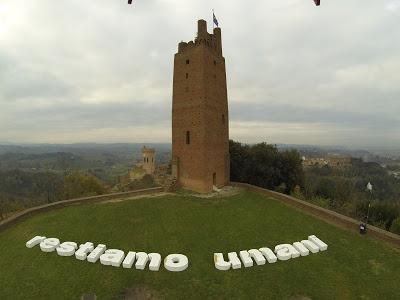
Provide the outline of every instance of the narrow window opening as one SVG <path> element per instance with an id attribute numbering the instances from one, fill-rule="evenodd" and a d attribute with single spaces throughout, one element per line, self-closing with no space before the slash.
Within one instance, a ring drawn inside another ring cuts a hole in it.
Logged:
<path id="1" fill-rule="evenodd" d="M 213 173 L 213 184 L 215 187 L 216 184 L 216 180 L 217 182 L 216 177 L 216 173 Z"/>
<path id="2" fill-rule="evenodd" d="M 225 116 L 226 115 L 222 114 L 222 124 L 225 124 Z"/>
<path id="3" fill-rule="evenodd" d="M 186 79 L 188 79 L 189 75 L 190 74 L 186 73 Z"/>
<path id="4" fill-rule="evenodd" d="M 189 64 L 190 62 L 188 58 L 186 61 L 186 64 Z"/>
<path id="5" fill-rule="evenodd" d="M 216 60 L 214 60 L 214 64 L 216 67 L 217 62 L 216 64 Z"/>
<path id="6" fill-rule="evenodd" d="M 190 131 L 186 131 L 186 144 L 188 144 L 189 146 L 190 142 Z"/>

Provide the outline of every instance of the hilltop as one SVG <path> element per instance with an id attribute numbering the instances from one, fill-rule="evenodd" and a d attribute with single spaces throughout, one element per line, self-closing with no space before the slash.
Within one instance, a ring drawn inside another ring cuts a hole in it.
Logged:
<path id="1" fill-rule="evenodd" d="M 158 197 L 149 197 L 109 201 L 68 207 L 38 215 L 0 233 L 0 250 L 7 258 L 0 260 L 0 299 L 75 299 L 88 292 L 94 293 L 101 299 L 130 297 L 178 299 L 234 298 L 293 299 L 395 299 L 399 297 L 397 280 L 400 276 L 399 250 L 365 236 L 343 230 L 304 214 L 273 199 L 242 190 L 238 194 L 211 198 L 199 198 L 186 193 L 164 194 Z M 185 272 L 173 273 L 162 268 L 159 272 L 143 270 L 117 268 L 79 261 L 72 257 L 61 257 L 53 253 L 44 253 L 37 247 L 29 250 L 24 244 L 35 235 L 60 238 L 64 241 L 103 243 L 112 248 L 150 252 L 159 252 L 163 257 L 171 253 L 182 253 L 189 257 L 189 267 Z M 215 270 L 212 253 L 246 250 L 263 247 L 272 247 L 278 244 L 306 239 L 310 234 L 315 234 L 329 245 L 328 251 L 279 263 L 227 271 Z"/>

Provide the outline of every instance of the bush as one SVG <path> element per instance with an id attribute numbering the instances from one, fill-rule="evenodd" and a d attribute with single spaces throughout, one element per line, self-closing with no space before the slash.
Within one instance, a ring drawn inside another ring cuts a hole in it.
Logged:
<path id="1" fill-rule="evenodd" d="M 76 171 L 65 176 L 64 180 L 63 193 L 64 199 L 69 199 L 88 196 L 99 195 L 106 193 L 106 188 L 99 179 L 91 175 L 83 173 Z"/>
<path id="2" fill-rule="evenodd" d="M 395 219 L 392 223 L 391 228 L 390 226 L 390 231 L 397 234 L 400 234 L 400 217 L 399 217 Z"/>
<path id="3" fill-rule="evenodd" d="M 128 183 L 119 185 L 118 189 L 121 191 L 131 191 L 136 190 L 149 188 L 157 186 L 156 185 L 154 179 L 151 175 L 146 174 L 142 179 L 135 179 L 137 180 L 128 181 Z"/>

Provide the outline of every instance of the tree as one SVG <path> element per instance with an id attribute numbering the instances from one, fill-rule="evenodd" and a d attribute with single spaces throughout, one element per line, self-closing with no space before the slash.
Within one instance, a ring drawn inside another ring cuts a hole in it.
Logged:
<path id="1" fill-rule="evenodd" d="M 5 203 L 4 199 L 0 199 L 0 220 L 2 220 L 6 212 Z"/>
<path id="2" fill-rule="evenodd" d="M 229 142 L 230 156 L 230 177 L 231 181 L 242 182 L 246 182 L 246 176 L 248 165 L 246 165 L 246 162 L 250 162 L 249 146 L 240 144 L 241 143 L 230 140 Z"/>
<path id="3" fill-rule="evenodd" d="M 275 145 L 271 145 L 266 143 L 261 143 L 253 145 L 242 144 L 231 140 L 229 143 L 230 147 L 230 177 L 231 181 L 243 182 L 270 189 L 277 190 L 282 192 L 289 193 L 298 185 L 302 186 L 304 183 L 304 175 L 301 160 L 299 153 L 295 150 L 284 151 L 280 152 Z"/>
<path id="4" fill-rule="evenodd" d="M 0 220 L 4 219 L 7 215 L 8 214 L 13 210 L 8 199 L 1 197 L 0 198 Z"/>
<path id="5" fill-rule="evenodd" d="M 103 194 L 106 192 L 106 188 L 99 179 L 91 175 L 82 173 L 77 171 L 75 171 L 66 175 L 64 179 L 63 193 L 64 199 L 69 199 L 87 196 L 90 196 Z"/>
<path id="6" fill-rule="evenodd" d="M 390 226 L 390 231 L 397 234 L 400 234 L 400 217 L 397 217 L 392 223 L 391 228 Z"/>
<path id="7" fill-rule="evenodd" d="M 285 151 L 278 153 L 280 154 L 280 158 L 282 162 L 281 169 L 282 182 L 284 182 L 287 187 L 285 192 L 288 193 L 294 190 L 297 184 L 299 186 L 304 186 L 304 172 L 302 166 L 302 162 L 298 151 L 294 150 L 288 150 L 290 151 Z"/>

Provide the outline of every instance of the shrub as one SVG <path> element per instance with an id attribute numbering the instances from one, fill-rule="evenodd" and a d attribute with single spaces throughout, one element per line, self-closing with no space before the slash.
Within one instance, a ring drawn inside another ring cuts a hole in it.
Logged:
<path id="1" fill-rule="evenodd" d="M 391 228 L 390 226 L 390 231 L 397 234 L 400 234 L 400 217 L 397 217 L 392 223 Z"/>

